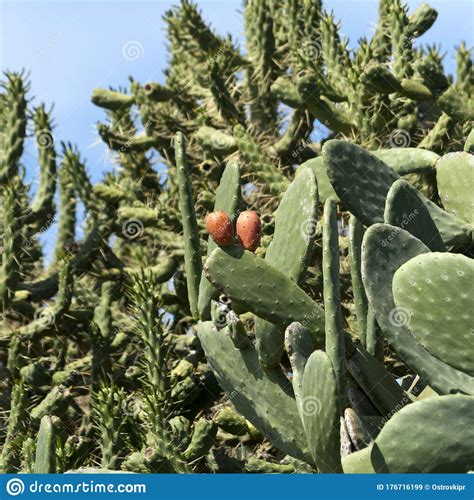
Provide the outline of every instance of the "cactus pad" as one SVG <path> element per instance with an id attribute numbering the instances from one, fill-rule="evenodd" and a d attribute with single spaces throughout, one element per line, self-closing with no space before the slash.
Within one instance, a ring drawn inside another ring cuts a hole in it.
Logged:
<path id="1" fill-rule="evenodd" d="M 378 224 L 369 228 L 364 237 L 362 260 L 362 275 L 369 302 L 373 309 L 378 323 L 387 339 L 391 342 L 405 363 L 409 366 L 436 391 L 445 394 L 460 391 L 470 394 L 474 394 L 474 379 L 446 364 L 430 354 L 414 337 L 406 325 L 408 321 L 408 312 L 396 308 L 390 284 L 397 269 L 414 257 L 428 252 L 428 248 L 419 240 L 400 228 L 383 224 Z"/>
<path id="2" fill-rule="evenodd" d="M 394 275 L 393 286 L 393 294 L 396 306 L 409 312 L 409 328 L 418 341 L 432 354 L 448 364 L 474 376 L 474 348 L 473 311 L 474 261 L 464 255 L 432 253 L 417 256 L 399 268 Z"/>
<path id="3" fill-rule="evenodd" d="M 340 419 L 336 375 L 329 358 L 324 351 L 315 351 L 309 358 L 304 371 L 302 392 L 301 415 L 310 450 L 313 455 L 319 471 L 326 473 L 334 473 L 342 471 L 340 459 Z"/>
<path id="4" fill-rule="evenodd" d="M 437 162 L 437 182 L 440 199 L 445 209 L 454 215 L 472 224 L 474 220 L 474 197 L 472 193 L 472 182 L 474 178 L 474 155 L 467 152 L 458 152 L 445 155 Z"/>
<path id="5" fill-rule="evenodd" d="M 440 252 L 447 251 L 438 230 L 418 191 L 402 178 L 394 182 L 387 195 L 384 217 L 385 223 L 402 228 L 419 239 L 428 246 L 430 250 Z"/>
<path id="6" fill-rule="evenodd" d="M 262 319 L 285 327 L 295 321 L 301 322 L 310 332 L 316 345 L 322 346 L 324 339 L 324 312 L 297 284 L 282 272 L 276 269 L 263 259 L 238 247 L 230 247 L 225 249 L 217 247 L 208 258 L 205 265 L 205 271 L 210 281 L 232 299 L 237 301 Z"/>

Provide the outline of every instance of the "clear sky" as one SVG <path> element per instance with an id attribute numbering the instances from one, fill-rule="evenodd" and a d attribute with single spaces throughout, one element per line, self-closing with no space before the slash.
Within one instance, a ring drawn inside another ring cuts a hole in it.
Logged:
<path id="1" fill-rule="evenodd" d="M 90 102 L 91 91 L 96 87 L 127 86 L 129 74 L 140 82 L 163 80 L 162 71 L 166 64 L 165 32 L 162 14 L 176 3 L 162 0 L 148 1 L 18 1 L 0 0 L 0 68 L 18 71 L 25 67 L 30 73 L 33 103 L 45 102 L 48 106 L 54 104 L 55 141 L 70 141 L 78 145 L 94 181 L 100 179 L 103 171 L 112 169 L 104 144 L 99 141 L 94 124 L 105 117 L 103 111 Z M 462 39 L 473 47 L 474 19 L 474 2 L 470 0 L 436 0 L 428 2 L 439 11 L 437 23 L 416 43 L 431 44 L 439 41 L 447 55 L 445 61 L 448 72 L 454 71 L 454 48 Z M 324 5 L 327 10 L 332 10 L 342 23 L 342 31 L 354 45 L 359 37 L 372 34 L 377 17 L 378 0 L 325 0 Z M 220 34 L 232 33 L 235 39 L 242 40 L 242 0 L 199 0 L 198 3 L 205 17 Z M 25 161 L 29 178 L 34 184 L 37 170 L 36 152 L 31 140 L 26 148 Z M 408 4 L 411 12 L 422 2 L 418 0 L 409 0 Z"/>

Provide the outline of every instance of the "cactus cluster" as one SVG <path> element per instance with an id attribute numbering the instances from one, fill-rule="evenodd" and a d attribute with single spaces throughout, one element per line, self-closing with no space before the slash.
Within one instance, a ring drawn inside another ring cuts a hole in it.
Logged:
<path id="1" fill-rule="evenodd" d="M 190 0 L 185 0 L 165 14 L 170 54 L 163 84 L 131 80 L 129 89 L 95 89 L 91 101 L 105 111 L 105 121 L 96 127 L 118 167 L 92 185 L 83 159 L 74 144 L 56 144 L 51 114 L 43 104 L 31 108 L 26 75 L 7 72 L 0 98 L 0 214 L 1 242 L 0 297 L 2 320 L 0 327 L 0 471 L 49 473 L 66 471 L 330 473 L 335 472 L 468 472 L 474 470 L 474 380 L 472 195 L 473 153 L 473 73 L 470 52 L 462 43 L 457 50 L 457 77 L 446 75 L 438 48 L 413 45 L 435 22 L 438 13 L 425 3 L 410 15 L 400 1 L 381 0 L 376 34 L 350 51 L 333 16 L 316 0 L 246 0 L 244 7 L 246 50 L 242 52 L 233 38 L 216 35 Z M 37 144 L 38 186 L 28 185 L 22 163 L 24 144 L 32 136 Z M 45 260 L 39 238 L 53 226 L 58 230 L 52 255 Z"/>

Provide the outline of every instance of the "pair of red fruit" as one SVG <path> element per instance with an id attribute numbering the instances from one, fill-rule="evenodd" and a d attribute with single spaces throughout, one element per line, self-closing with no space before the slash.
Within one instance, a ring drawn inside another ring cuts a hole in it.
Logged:
<path id="1" fill-rule="evenodd" d="M 238 240 L 243 247 L 248 250 L 254 252 L 259 245 L 261 236 L 261 224 L 258 214 L 254 211 L 247 210 L 241 213 L 238 217 L 236 223 L 236 231 Z M 234 242 L 234 227 L 231 219 L 228 214 L 222 211 L 208 213 L 205 220 L 207 230 L 210 235 L 216 244 L 220 246 L 231 246 Z"/>

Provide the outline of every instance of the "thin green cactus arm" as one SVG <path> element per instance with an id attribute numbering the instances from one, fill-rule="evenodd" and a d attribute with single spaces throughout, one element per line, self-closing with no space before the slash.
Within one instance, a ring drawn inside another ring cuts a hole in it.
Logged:
<path id="1" fill-rule="evenodd" d="M 188 296 L 191 312 L 194 318 L 199 318 L 199 313 L 198 306 L 199 286 L 202 270 L 199 231 L 197 224 L 191 185 L 191 180 L 188 165 L 186 159 L 186 154 L 183 133 L 177 132 L 175 139 L 175 150 L 176 168 L 179 191 L 179 199 L 184 239 L 185 241 L 185 269 L 188 288 Z"/>
<path id="2" fill-rule="evenodd" d="M 3 190 L 3 204 L 2 211 L 3 219 L 2 223 L 3 229 L 3 249 L 0 273 L 0 301 L 4 310 L 8 307 L 19 284 L 20 278 L 20 264 L 17 257 L 20 253 L 22 240 L 20 232 L 21 228 L 20 223 L 21 207 L 18 202 L 16 193 L 12 187 L 8 187 Z"/>
<path id="3" fill-rule="evenodd" d="M 0 185 L 5 185 L 9 180 L 17 175 L 19 170 L 19 162 L 23 152 L 24 140 L 26 136 L 26 131 L 27 119 L 26 112 L 27 106 L 26 93 L 28 89 L 28 85 L 24 80 L 24 75 L 19 73 L 6 73 L 6 82 L 1 83 L 5 91 L 5 102 L 2 110 L 4 125 L 2 141 L 0 152 Z"/>
<path id="4" fill-rule="evenodd" d="M 134 278 L 133 283 L 129 291 L 132 302 L 132 312 L 136 320 L 135 330 L 137 335 L 142 339 L 144 346 L 144 357 L 146 374 L 143 388 L 146 394 L 149 421 L 148 425 L 155 444 L 161 455 L 166 458 L 175 472 L 180 473 L 188 473 L 193 471 L 178 449 L 174 440 L 170 422 L 172 415 L 172 401 L 170 379 L 170 372 L 168 367 L 170 348 L 162 322 L 161 303 L 158 296 L 159 292 L 158 284 L 152 275 L 144 272 Z"/>
<path id="5" fill-rule="evenodd" d="M 59 324 L 62 317 L 68 310 L 72 301 L 73 289 L 73 276 L 71 263 L 67 262 L 62 262 L 59 272 L 57 276 L 58 280 L 58 289 L 55 301 L 52 306 L 41 308 L 36 311 L 35 319 L 29 323 L 20 327 L 12 332 L 13 335 L 17 335 L 21 338 L 27 338 L 31 339 L 44 333 L 50 330 L 51 326 L 56 323 Z"/>
<path id="6" fill-rule="evenodd" d="M 339 265 L 340 265 L 336 208 L 335 203 L 328 199 L 324 204 L 323 225 L 323 268 L 325 323 L 325 352 L 332 365 L 336 383 L 339 405 L 339 414 L 343 414 L 346 397 L 346 376 L 345 353 L 345 345 L 339 283 Z"/>
<path id="7" fill-rule="evenodd" d="M 86 171 L 86 167 L 80 156 L 79 152 L 75 149 L 75 154 L 72 162 L 70 171 L 74 188 L 79 197 L 84 204 L 85 208 L 89 211 L 97 208 L 98 201 L 95 198 L 95 192 L 90 180 Z M 73 146 L 68 146 L 71 151 Z"/>
<path id="8" fill-rule="evenodd" d="M 46 414 L 41 420 L 37 441 L 35 461 L 33 470 L 35 474 L 41 474 L 56 473 L 56 433 L 54 427 L 54 418 Z"/>
<path id="9" fill-rule="evenodd" d="M 38 154 L 38 159 L 40 167 L 40 182 L 36 193 L 31 205 L 31 210 L 26 217 L 25 223 L 32 223 L 37 231 L 43 229 L 54 220 L 55 208 L 53 198 L 54 198 L 56 183 L 56 154 L 50 114 L 45 110 L 44 104 L 34 110 L 33 115 L 33 119 L 35 127 L 35 135 Z"/>
<path id="10" fill-rule="evenodd" d="M 71 174 L 74 162 L 76 161 L 76 152 L 64 144 L 63 149 L 63 158 L 59 172 L 60 205 L 58 231 L 53 260 L 54 266 L 61 259 L 64 254 L 66 246 L 74 242 L 76 225 L 76 196 L 72 176 Z"/>
<path id="11" fill-rule="evenodd" d="M 95 105 L 112 111 L 116 111 L 124 108 L 126 109 L 132 106 L 134 102 L 133 96 L 124 93 L 111 90 L 107 89 L 98 88 L 93 90 L 91 100 Z"/>
<path id="12" fill-rule="evenodd" d="M 94 416 L 99 428 L 101 444 L 101 467 L 104 469 L 116 470 L 119 465 L 120 453 L 123 446 L 122 432 L 123 432 L 124 421 L 122 412 L 126 401 L 124 391 L 112 382 L 111 385 L 107 385 L 103 382 L 98 389 L 94 399 Z"/>
<path id="13" fill-rule="evenodd" d="M 26 413 L 27 399 L 27 394 L 24 385 L 20 379 L 13 387 L 10 402 L 10 411 L 9 415 L 6 435 L 0 455 L 0 471 L 3 473 L 15 473 L 20 463 L 19 455 L 21 444 L 17 438 L 23 434 Z"/>

